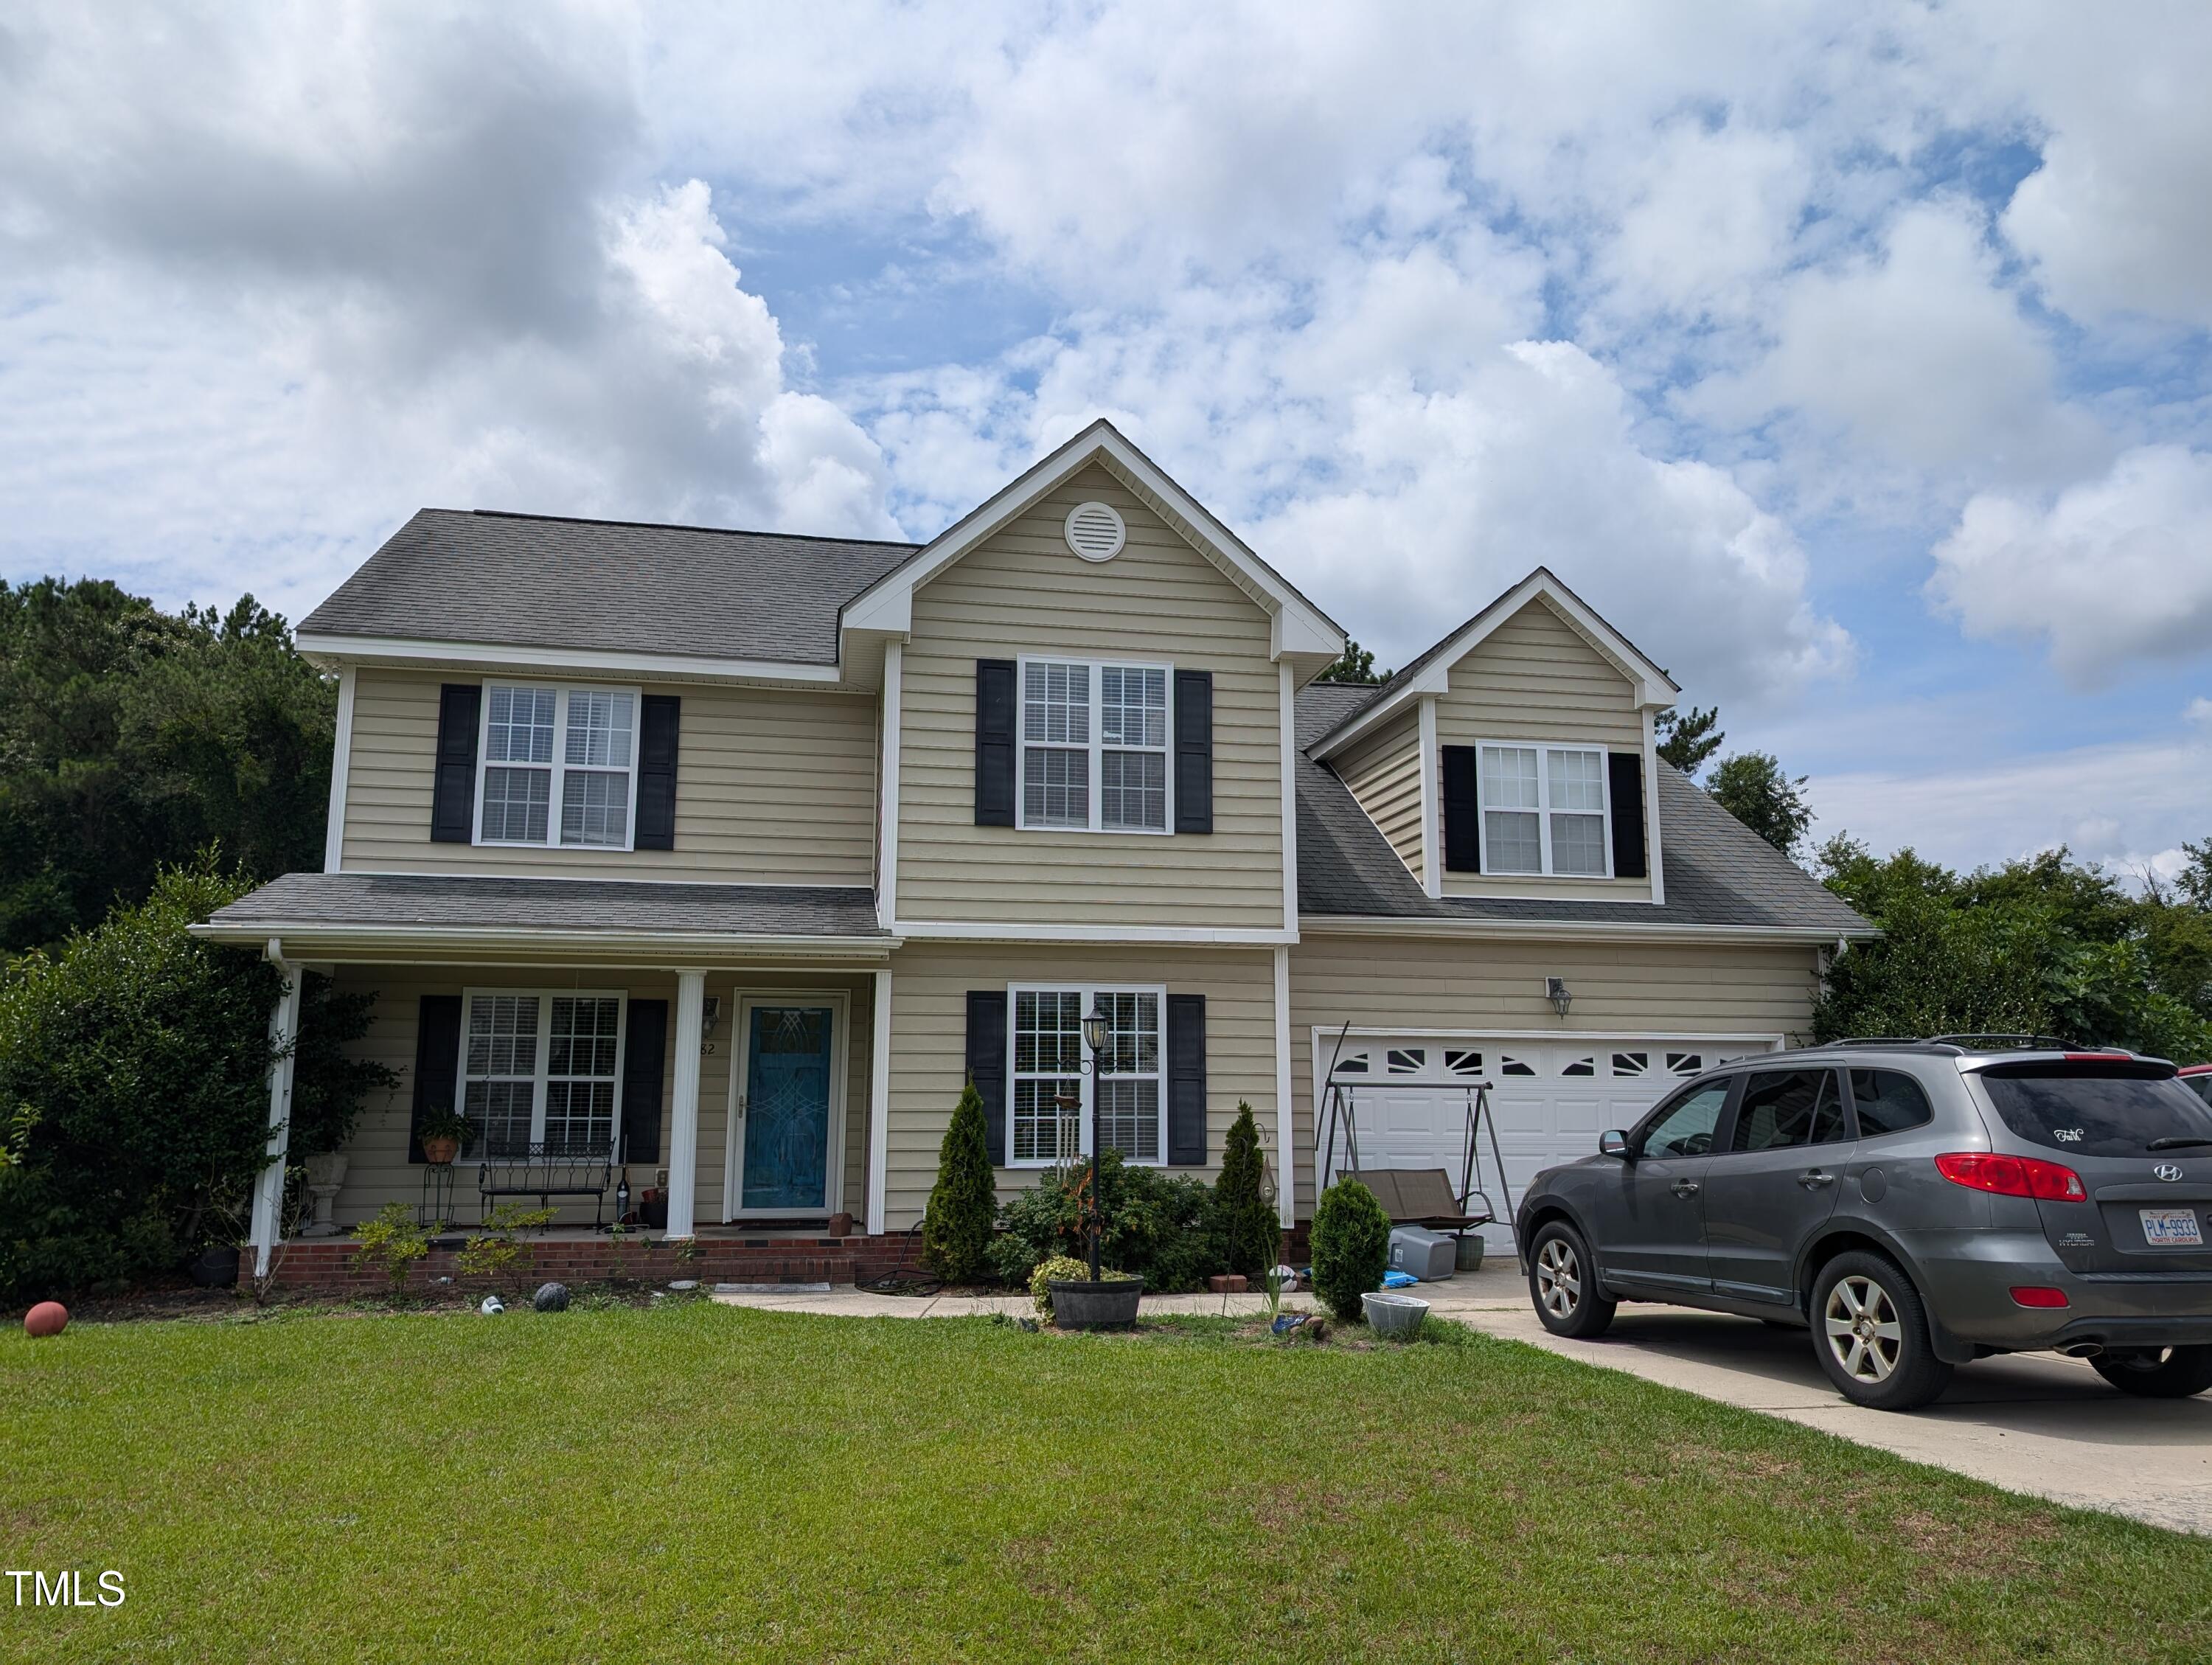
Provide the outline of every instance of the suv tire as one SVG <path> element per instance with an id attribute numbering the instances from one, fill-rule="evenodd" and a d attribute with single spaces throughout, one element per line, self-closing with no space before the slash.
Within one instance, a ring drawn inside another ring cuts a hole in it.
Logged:
<path id="1" fill-rule="evenodd" d="M 2108 1382 L 2124 1394 L 2148 1398 L 2182 1398 L 2199 1394 L 2212 1387 L 2212 1346 L 2185 1346 L 2168 1348 L 2114 1349 L 2091 1358 L 2092 1367 Z"/>
<path id="2" fill-rule="evenodd" d="M 1590 1252 L 1582 1235 L 1565 1221 L 1553 1220 L 1540 1227 L 1530 1247 L 1528 1263 L 1530 1295 L 1540 1322 L 1553 1334 L 1571 1339 L 1590 1340 L 1601 1335 L 1614 1318 L 1618 1304 L 1602 1294 Z"/>
<path id="3" fill-rule="evenodd" d="M 1953 1367 L 1935 1356 L 1923 1299 L 1900 1267 L 1885 1255 L 1850 1250 L 1824 1264 L 1814 1283 L 1810 1310 L 1814 1351 L 1825 1373 L 1847 1400 L 1865 1407 L 1893 1411 L 1913 1410 L 1936 1399 L 1952 1379 Z"/>

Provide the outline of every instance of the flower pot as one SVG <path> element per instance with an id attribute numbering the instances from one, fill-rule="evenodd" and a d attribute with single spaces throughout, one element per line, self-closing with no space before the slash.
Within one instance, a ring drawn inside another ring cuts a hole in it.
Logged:
<path id="1" fill-rule="evenodd" d="M 1431 1309 L 1429 1302 L 1396 1292 L 1374 1291 L 1362 1296 L 1364 1315 L 1370 1328 L 1380 1336 L 1408 1335 L 1419 1327 Z"/>
<path id="2" fill-rule="evenodd" d="M 1103 1280 L 1051 1280 L 1048 1285 L 1052 1296 L 1054 1325 L 1062 1330 L 1085 1330 L 1133 1328 L 1135 1322 L 1144 1285 L 1141 1279 Z"/>
<path id="3" fill-rule="evenodd" d="M 307 1182 L 311 1188 L 322 1187 L 337 1188 L 343 1185 L 349 1162 L 348 1156 L 341 1152 L 321 1152 L 305 1157 L 303 1160 Z"/>
<path id="4" fill-rule="evenodd" d="M 426 1162 L 432 1165 L 443 1165 L 451 1164 L 458 1156 L 459 1149 L 459 1140 L 451 1137 L 425 1139 L 422 1142 Z"/>
<path id="5" fill-rule="evenodd" d="M 238 1281 L 240 1264 L 240 1251 L 235 1247 L 208 1247 L 188 1264 L 188 1274 L 196 1285 L 204 1288 L 234 1286 Z"/>
<path id="6" fill-rule="evenodd" d="M 1248 1286 L 1248 1279 L 1244 1274 L 1214 1274 L 1208 1279 L 1208 1287 L 1214 1293 L 1244 1293 Z"/>

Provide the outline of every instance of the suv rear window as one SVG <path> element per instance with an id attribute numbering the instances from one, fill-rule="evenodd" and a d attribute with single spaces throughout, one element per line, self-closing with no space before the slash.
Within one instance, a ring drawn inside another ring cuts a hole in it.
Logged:
<path id="1" fill-rule="evenodd" d="M 2212 1149 L 2212 1110 L 2175 1078 L 2136 1071 L 2096 1071 L 2032 1066 L 2000 1066 L 1979 1073 L 1983 1085 L 2007 1127 L 2018 1136 L 2055 1150 L 2095 1157 L 2133 1157 L 2146 1153 L 2153 1141 L 2166 1139 L 2203 1140 Z"/>

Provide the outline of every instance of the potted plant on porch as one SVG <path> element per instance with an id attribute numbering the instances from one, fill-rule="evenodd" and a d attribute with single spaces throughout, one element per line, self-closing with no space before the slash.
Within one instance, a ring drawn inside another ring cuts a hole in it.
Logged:
<path id="1" fill-rule="evenodd" d="M 1091 1159 L 1083 1203 L 1087 1215 L 1088 1279 L 1049 1279 L 1054 1325 L 1061 1329 L 1129 1328 L 1135 1324 L 1144 1285 L 1143 1279 L 1126 1276 L 1107 1279 L 1102 1273 L 1100 1255 L 1104 1224 L 1099 1169 L 1101 1151 L 1100 1124 L 1101 1079 L 1108 1070 L 1104 1050 L 1110 1038 L 1109 1018 L 1097 1003 L 1081 1022 L 1083 1038 L 1091 1056 L 1092 1075 Z"/>
<path id="2" fill-rule="evenodd" d="M 465 1119 L 453 1110 L 432 1109 L 426 1112 L 418 1125 L 417 1135 L 427 1163 L 434 1165 L 450 1164 L 458 1156 L 470 1129 Z"/>

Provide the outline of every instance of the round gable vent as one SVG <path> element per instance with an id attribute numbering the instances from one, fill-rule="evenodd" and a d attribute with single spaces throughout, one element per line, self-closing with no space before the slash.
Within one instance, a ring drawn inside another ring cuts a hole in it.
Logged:
<path id="1" fill-rule="evenodd" d="M 1065 538 L 1072 551 L 1087 561 L 1103 562 L 1115 557 L 1126 544 L 1126 528 L 1121 515 L 1110 506 L 1100 501 L 1089 501 L 1079 505 L 1067 514 L 1065 525 Z"/>

